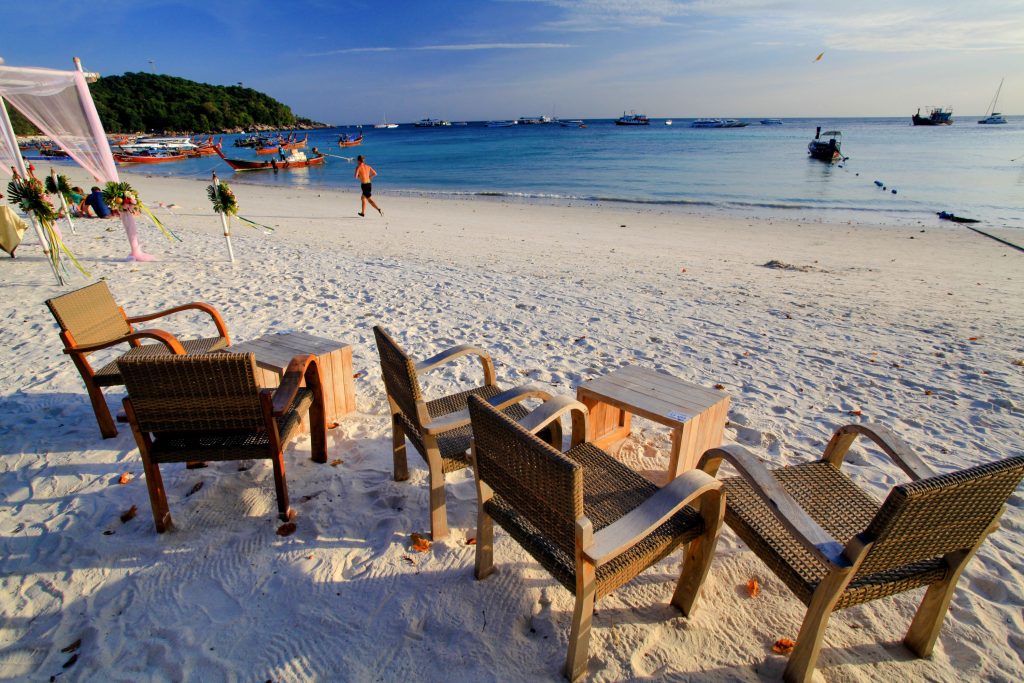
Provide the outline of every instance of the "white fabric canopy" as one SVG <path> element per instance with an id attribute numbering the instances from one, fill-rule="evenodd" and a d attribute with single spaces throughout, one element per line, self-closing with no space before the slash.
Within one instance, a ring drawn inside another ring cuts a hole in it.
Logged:
<path id="1" fill-rule="evenodd" d="M 81 70 L 65 71 L 32 67 L 16 67 L 0 65 L 0 95 L 12 104 L 77 163 L 99 181 L 118 181 L 119 179 L 107 139 L 86 82 L 85 74 Z M 3 162 L 3 170 L 9 174 L 12 166 L 23 168 L 13 131 L 6 129 L 0 137 L 0 158 Z M 131 245 L 131 258 L 138 260 L 152 260 L 139 246 L 134 216 L 123 210 L 120 215 Z"/>

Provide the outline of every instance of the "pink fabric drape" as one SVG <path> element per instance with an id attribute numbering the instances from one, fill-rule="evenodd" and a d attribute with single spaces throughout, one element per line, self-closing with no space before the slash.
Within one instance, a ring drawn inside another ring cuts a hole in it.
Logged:
<path id="1" fill-rule="evenodd" d="M 99 181 L 119 181 L 119 176 L 100 119 L 88 88 L 84 73 L 80 71 L 63 71 L 41 68 L 0 66 L 0 93 L 77 163 Z M 154 259 L 140 248 L 134 216 L 126 212 L 120 212 L 121 220 L 127 234 L 131 249 L 130 258 L 141 261 Z M 5 161 L 5 170 L 10 171 Z"/>

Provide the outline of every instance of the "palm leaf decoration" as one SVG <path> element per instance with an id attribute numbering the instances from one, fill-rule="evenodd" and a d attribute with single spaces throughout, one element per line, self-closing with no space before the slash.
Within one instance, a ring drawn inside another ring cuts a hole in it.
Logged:
<path id="1" fill-rule="evenodd" d="M 62 258 L 62 254 L 67 256 L 84 275 L 91 277 L 68 247 L 64 243 L 54 225 L 58 215 L 46 194 L 43 183 L 34 177 L 26 178 L 15 176 L 7 185 L 7 195 L 10 202 L 16 205 L 27 214 L 32 215 L 40 224 L 49 247 L 49 257 L 51 265 L 61 284 L 65 282 L 69 274 Z"/>
<path id="2" fill-rule="evenodd" d="M 237 215 L 238 209 L 237 199 L 229 186 L 225 183 L 219 181 L 216 186 L 212 184 L 207 187 L 207 195 L 213 206 L 213 210 L 217 213 L 222 213 L 229 216 L 233 216 Z"/>
<path id="3" fill-rule="evenodd" d="M 66 200 L 70 202 L 71 188 L 70 183 L 66 175 L 61 174 L 56 176 L 56 181 L 53 175 L 46 176 L 44 181 L 46 192 L 50 194 L 58 194 L 63 196 Z"/>

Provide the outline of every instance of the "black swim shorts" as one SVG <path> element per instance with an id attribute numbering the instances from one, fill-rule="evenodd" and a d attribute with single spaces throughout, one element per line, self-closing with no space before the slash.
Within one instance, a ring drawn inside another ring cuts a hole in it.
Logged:
<path id="1" fill-rule="evenodd" d="M 372 196 L 372 183 L 362 183 L 361 186 L 362 192 L 362 196 L 369 198 Z"/>

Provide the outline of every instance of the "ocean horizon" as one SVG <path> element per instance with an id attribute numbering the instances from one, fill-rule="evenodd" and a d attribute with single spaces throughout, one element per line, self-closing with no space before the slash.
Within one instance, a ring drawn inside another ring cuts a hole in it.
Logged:
<path id="1" fill-rule="evenodd" d="M 977 219 L 993 227 L 1024 228 L 1024 117 L 1010 117 L 1007 125 L 977 125 L 977 116 L 960 116 L 952 126 L 914 127 L 908 117 L 790 118 L 781 125 L 762 125 L 754 118 L 746 128 L 713 129 L 691 128 L 692 119 L 652 119 L 650 127 L 617 127 L 612 119 L 585 119 L 586 128 L 566 128 L 556 124 L 487 128 L 484 121 L 442 128 L 416 128 L 406 123 L 395 129 L 348 126 L 309 131 L 309 145 L 332 155 L 324 166 L 282 171 L 233 172 L 216 156 L 157 166 L 120 166 L 126 170 L 168 177 L 208 177 L 212 170 L 228 182 L 357 190 L 350 159 L 362 153 L 380 174 L 374 181 L 375 193 L 386 201 L 387 193 L 509 198 L 526 201 L 611 202 L 757 215 L 811 216 L 831 221 L 853 220 L 904 224 L 932 220 L 940 210 Z M 808 158 L 807 145 L 817 128 L 842 131 L 842 163 L 828 164 Z M 223 148 L 228 157 L 257 159 L 251 149 L 233 147 L 234 135 L 225 135 Z M 364 133 L 363 145 L 341 149 L 336 145 L 339 134 Z"/>

